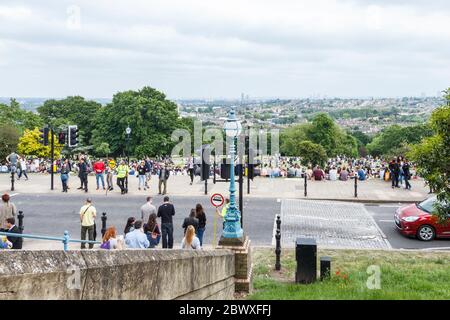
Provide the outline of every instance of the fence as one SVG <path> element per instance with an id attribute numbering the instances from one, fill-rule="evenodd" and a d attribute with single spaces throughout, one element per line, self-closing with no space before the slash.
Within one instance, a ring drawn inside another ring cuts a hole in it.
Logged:
<path id="1" fill-rule="evenodd" d="M 68 245 L 70 242 L 75 243 L 99 244 L 102 242 L 86 240 L 70 239 L 68 230 L 67 232 L 66 230 L 63 237 L 42 236 L 36 235 L 24 234 L 16 233 L 4 232 L 0 232 L 0 236 L 15 237 L 43 240 L 54 241 L 60 241 L 62 242 L 64 247 L 64 251 L 68 251 Z"/>

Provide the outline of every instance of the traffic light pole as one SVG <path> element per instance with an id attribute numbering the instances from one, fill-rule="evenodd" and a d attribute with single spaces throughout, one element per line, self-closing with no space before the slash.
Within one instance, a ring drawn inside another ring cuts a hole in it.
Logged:
<path id="1" fill-rule="evenodd" d="M 51 190 L 54 190 L 54 166 L 53 168 L 54 162 L 54 133 L 53 128 L 50 129 L 51 137 L 51 168 L 50 166 L 51 172 Z"/>
<path id="2" fill-rule="evenodd" d="M 243 227 L 243 169 L 244 167 L 242 161 L 243 160 L 242 153 L 240 153 L 239 158 L 239 166 L 239 208 L 241 215 L 241 227 Z"/>

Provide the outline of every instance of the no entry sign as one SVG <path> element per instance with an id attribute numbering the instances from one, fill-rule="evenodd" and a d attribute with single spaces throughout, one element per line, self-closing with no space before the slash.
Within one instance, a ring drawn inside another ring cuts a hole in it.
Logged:
<path id="1" fill-rule="evenodd" d="M 218 207 L 222 206 L 224 202 L 224 198 L 221 194 L 217 193 L 212 195 L 210 200 L 212 205 L 216 207 Z"/>

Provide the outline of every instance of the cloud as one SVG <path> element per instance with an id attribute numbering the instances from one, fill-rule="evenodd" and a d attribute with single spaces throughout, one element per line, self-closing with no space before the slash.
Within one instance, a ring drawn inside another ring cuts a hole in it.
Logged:
<path id="1" fill-rule="evenodd" d="M 319 0 L 311 1 L 239 0 L 217 1 L 191 0 L 101 0 L 57 1 L 43 0 L 38 3 L 27 1 L 3 1 L 0 7 L 0 64 L 4 75 L 0 81 L 0 95 L 33 96 L 61 96 L 77 93 L 92 97 L 109 97 L 116 91 L 150 85 L 166 91 L 170 97 L 226 96 L 237 97 L 243 91 L 253 96 L 302 96 L 320 92 L 329 95 L 344 96 L 379 95 L 394 96 L 417 94 L 424 91 L 434 94 L 448 85 L 450 58 L 450 5 L 445 1 L 436 1 L 430 6 L 424 1 Z"/>

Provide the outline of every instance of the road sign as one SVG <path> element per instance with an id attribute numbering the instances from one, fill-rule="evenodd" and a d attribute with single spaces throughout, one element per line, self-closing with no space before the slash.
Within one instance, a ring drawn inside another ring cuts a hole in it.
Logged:
<path id="1" fill-rule="evenodd" d="M 224 202 L 224 198 L 221 194 L 217 193 L 212 195 L 210 200 L 212 205 L 216 207 L 218 207 L 222 206 Z"/>

